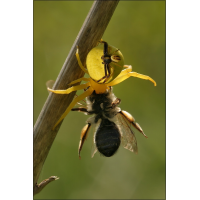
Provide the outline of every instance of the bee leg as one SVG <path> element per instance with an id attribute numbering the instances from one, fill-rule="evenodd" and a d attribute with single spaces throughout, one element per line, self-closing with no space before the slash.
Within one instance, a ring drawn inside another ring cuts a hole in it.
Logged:
<path id="1" fill-rule="evenodd" d="M 76 54 L 75 54 L 79 65 L 82 70 L 86 73 L 88 74 L 88 70 L 84 67 L 80 59 L 79 54 L 79 49 L 77 45 L 77 47 Z"/>
<path id="2" fill-rule="evenodd" d="M 122 70 L 123 74 L 122 76 L 121 73 L 118 77 L 106 85 L 111 86 L 113 86 L 118 84 L 122 82 L 128 78 L 132 76 L 135 77 L 137 77 L 143 79 L 148 80 L 154 83 L 154 86 L 156 86 L 156 82 L 150 77 L 145 75 L 140 74 L 136 72 L 129 72 L 125 74 L 124 73 Z"/>
<path id="3" fill-rule="evenodd" d="M 133 126 L 147 138 L 148 138 L 144 133 L 142 129 L 138 123 L 136 122 L 135 121 L 135 120 L 131 114 L 127 112 L 122 110 L 122 111 L 119 112 L 122 116 L 126 118 Z"/>
<path id="4" fill-rule="evenodd" d="M 90 127 L 91 127 L 91 125 L 89 122 L 88 124 L 84 126 L 81 132 L 81 136 L 79 144 L 78 151 L 79 159 L 81 159 L 80 153 L 83 146 L 84 142 L 86 139 L 88 135 Z"/>
<path id="5" fill-rule="evenodd" d="M 75 111 L 82 112 L 87 114 L 91 114 L 87 111 L 87 108 L 80 107 L 78 108 L 72 108 L 71 111 Z"/>
<path id="6" fill-rule="evenodd" d="M 88 96 L 90 96 L 94 90 L 91 88 L 88 89 L 88 90 L 83 93 L 73 100 L 66 110 L 62 115 L 58 121 L 56 123 L 53 128 L 53 131 L 57 125 L 62 121 L 71 110 L 75 105 L 75 104 Z"/>
<path id="7" fill-rule="evenodd" d="M 91 83 L 85 83 L 87 84 L 82 84 L 77 86 L 73 86 L 69 88 L 66 90 L 53 90 L 49 88 L 48 89 L 47 87 L 48 91 L 50 91 L 57 94 L 68 94 L 74 91 L 86 88 L 91 85 L 89 84 Z"/>
<path id="8" fill-rule="evenodd" d="M 112 102 L 112 108 L 114 108 L 120 104 L 121 100 L 122 99 L 116 98 L 115 101 Z"/>

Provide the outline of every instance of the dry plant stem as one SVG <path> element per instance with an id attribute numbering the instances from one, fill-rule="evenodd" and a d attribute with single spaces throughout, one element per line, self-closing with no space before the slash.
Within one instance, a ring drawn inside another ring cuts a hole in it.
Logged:
<path id="1" fill-rule="evenodd" d="M 60 72 L 54 85 L 53 89 L 67 89 L 70 82 L 79 78 L 83 77 L 84 73 L 83 72 L 78 65 L 75 55 L 77 45 L 79 46 L 80 52 L 79 52 L 82 62 L 85 63 L 86 57 L 88 53 L 92 48 L 96 46 L 98 42 L 102 37 L 105 30 L 110 20 L 119 1 L 99 1 L 94 2 L 80 31 L 74 43 L 62 68 Z M 46 184 L 37 184 L 38 179 L 44 163 L 62 122 L 53 131 L 52 128 L 67 108 L 71 102 L 75 94 L 75 92 L 68 95 L 59 95 L 50 93 L 43 107 L 34 127 L 34 142 L 33 147 L 34 147 L 33 174 L 33 179 L 34 195 L 42 190 Z M 68 134 L 67 131 L 66 129 L 66 134 Z"/>
<path id="2" fill-rule="evenodd" d="M 34 191 L 35 189 L 34 194 L 35 194 L 39 193 L 46 185 L 55 180 L 60 179 L 56 176 L 52 176 L 47 179 L 43 180 L 40 184 L 36 184 L 36 187 L 34 187 Z"/>

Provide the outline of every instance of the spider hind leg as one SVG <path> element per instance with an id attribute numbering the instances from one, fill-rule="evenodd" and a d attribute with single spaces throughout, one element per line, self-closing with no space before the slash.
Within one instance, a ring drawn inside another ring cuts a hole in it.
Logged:
<path id="1" fill-rule="evenodd" d="M 71 110 L 75 105 L 75 104 L 88 96 L 90 96 L 94 90 L 90 87 L 88 90 L 83 93 L 73 100 L 66 110 L 65 111 L 60 118 L 56 123 L 53 128 L 53 131 L 57 125 L 62 121 Z M 74 86 L 77 87 L 79 86 Z"/>

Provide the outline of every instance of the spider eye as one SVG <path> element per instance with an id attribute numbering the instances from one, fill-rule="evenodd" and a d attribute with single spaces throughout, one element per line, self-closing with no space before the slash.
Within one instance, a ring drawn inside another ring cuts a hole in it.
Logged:
<path id="1" fill-rule="evenodd" d="M 120 56 L 114 55 L 112 55 L 111 58 L 112 61 L 115 62 L 119 62 L 121 60 Z"/>

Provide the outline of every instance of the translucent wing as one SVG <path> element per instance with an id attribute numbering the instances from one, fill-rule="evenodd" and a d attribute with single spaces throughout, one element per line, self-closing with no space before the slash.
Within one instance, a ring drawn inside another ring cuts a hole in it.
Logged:
<path id="1" fill-rule="evenodd" d="M 97 151 L 96 143 L 94 142 L 93 141 L 91 152 L 91 156 L 93 159 L 94 155 Z"/>
<path id="2" fill-rule="evenodd" d="M 120 131 L 122 144 L 124 148 L 130 150 L 132 152 L 137 153 L 138 151 L 136 138 L 134 132 L 132 131 L 130 122 L 122 115 L 119 113 L 118 113 L 115 118 L 116 122 L 117 125 Z"/>
<path id="3" fill-rule="evenodd" d="M 95 138 L 97 130 L 100 124 L 101 120 L 100 120 L 96 123 L 91 125 L 93 125 L 93 133 L 94 131 L 93 138 L 93 142 L 91 152 L 91 156 L 92 158 L 97 151 L 98 151 L 96 145 Z"/>

